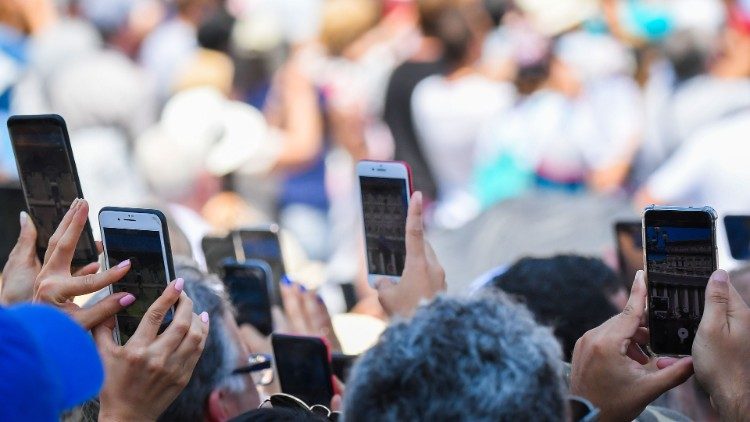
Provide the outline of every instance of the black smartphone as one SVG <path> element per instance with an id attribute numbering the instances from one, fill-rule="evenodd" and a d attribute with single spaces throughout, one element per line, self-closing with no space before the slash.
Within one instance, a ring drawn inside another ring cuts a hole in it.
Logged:
<path id="1" fill-rule="evenodd" d="M 74 200 L 83 196 L 75 164 L 70 141 L 64 120 L 59 115 L 20 115 L 10 117 L 7 123 L 27 207 L 37 229 L 37 255 L 43 260 L 49 240 Z M 91 228 L 87 220 L 85 229 L 78 242 L 72 263 L 74 267 L 96 262 L 98 256 Z"/>
<path id="2" fill-rule="evenodd" d="M 237 324 L 249 324 L 256 328 L 259 332 L 266 336 L 270 335 L 273 331 L 273 324 L 271 308 L 270 292 L 272 283 L 271 270 L 268 264 L 260 260 L 248 260 L 241 263 L 231 259 L 224 262 L 222 266 L 223 281 L 227 289 L 231 300 L 237 311 Z"/>
<path id="3" fill-rule="evenodd" d="M 631 288 L 637 271 L 643 269 L 642 223 L 637 221 L 629 221 L 625 222 L 615 222 L 614 229 L 616 243 L 619 274 L 628 292 Z"/>
<path id="4" fill-rule="evenodd" d="M 210 273 L 220 275 L 222 270 L 222 264 L 225 260 L 230 259 L 238 260 L 235 242 L 233 233 L 223 237 L 215 236 L 204 236 L 201 242 L 201 246 L 203 251 L 207 268 Z"/>
<path id="5" fill-rule="evenodd" d="M 175 275 L 169 238 L 167 222 L 164 214 L 157 210 L 146 209 L 105 207 L 98 213 L 105 258 L 105 266 L 109 269 L 128 259 L 131 263 L 131 268 L 123 278 L 110 286 L 111 293 L 127 292 L 133 294 L 136 299 L 134 303 L 117 314 L 115 336 L 120 345 L 124 345 L 135 332 L 143 316 L 156 299 L 160 297 L 170 281 L 175 279 Z M 173 309 L 165 317 L 162 328 L 171 323 Z"/>
<path id="6" fill-rule="evenodd" d="M 328 348 L 321 338 L 275 334 L 271 336 L 274 355 L 274 360 L 282 392 L 292 395 L 300 399 L 310 406 L 318 404 L 319 405 L 329 406 L 334 393 L 332 379 L 332 373 Z"/>
<path id="7" fill-rule="evenodd" d="M 726 233 L 730 249 L 731 256 L 737 260 L 750 260 L 750 216 L 746 215 L 728 215 L 723 218 Z"/>
<path id="8" fill-rule="evenodd" d="M 20 232 L 20 212 L 26 210 L 26 204 L 23 192 L 19 185 L 10 183 L 0 184 L 0 272 L 1 274 L 10 254 L 18 239 Z"/>
<path id="9" fill-rule="evenodd" d="M 643 216 L 643 238 L 648 297 L 648 313 L 651 351 L 658 355 L 672 355 L 677 356 L 690 355 L 694 338 L 704 310 L 705 290 L 709 277 L 717 267 L 715 222 L 717 213 L 711 208 L 680 208 L 651 206 L 645 209 Z"/>
<path id="10" fill-rule="evenodd" d="M 259 259 L 268 263 L 272 271 L 273 281 L 271 295 L 273 304 L 283 307 L 281 296 L 280 284 L 281 278 L 285 276 L 286 272 L 279 240 L 279 227 L 275 224 L 271 224 L 263 227 L 251 228 L 238 230 L 236 234 L 239 238 L 241 247 L 240 252 L 242 255 L 239 260 Z"/>

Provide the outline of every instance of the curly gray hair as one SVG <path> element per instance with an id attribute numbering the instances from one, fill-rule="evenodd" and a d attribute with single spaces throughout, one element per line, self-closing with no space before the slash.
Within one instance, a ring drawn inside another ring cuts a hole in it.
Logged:
<path id="1" fill-rule="evenodd" d="M 553 421 L 566 419 L 566 390 L 562 375 L 561 349 L 549 328 L 538 325 L 525 307 L 513 302 L 504 294 L 492 294 L 479 298 L 453 298 L 439 297 L 430 304 L 419 309 L 411 320 L 397 323 L 386 330 L 377 344 L 364 355 L 355 366 L 348 384 L 344 405 L 344 420 L 370 421 L 403 420 L 520 420 Z"/>

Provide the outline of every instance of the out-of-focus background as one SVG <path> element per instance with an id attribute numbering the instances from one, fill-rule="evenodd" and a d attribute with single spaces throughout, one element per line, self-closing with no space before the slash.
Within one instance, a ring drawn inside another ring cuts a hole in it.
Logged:
<path id="1" fill-rule="evenodd" d="M 59 113 L 67 122 L 84 193 L 91 204 L 91 221 L 97 234 L 96 215 L 102 206 L 149 206 L 163 209 L 185 238 L 178 241 L 203 264 L 200 242 L 203 235 L 271 222 L 280 224 L 287 268 L 293 278 L 314 286 L 356 285 L 361 298 L 368 296 L 355 165 L 359 159 L 406 160 L 413 169 L 415 187 L 427 195 L 427 230 L 447 273 L 450 291 L 462 291 L 479 274 L 522 256 L 569 252 L 603 256 L 614 263 L 613 220 L 638 218 L 644 204 L 711 205 L 722 215 L 750 213 L 750 0 L 2 0 L 0 12 L 0 182 L 18 178 L 4 122 L 12 114 Z M 729 269 L 736 265 L 728 256 L 723 230 L 719 230 L 721 266 Z M 326 300 L 334 314 L 348 307 L 331 294 Z"/>

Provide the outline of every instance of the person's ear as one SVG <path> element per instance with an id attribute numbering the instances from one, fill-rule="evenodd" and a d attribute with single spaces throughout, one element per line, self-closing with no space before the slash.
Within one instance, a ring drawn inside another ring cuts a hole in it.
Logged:
<path id="1" fill-rule="evenodd" d="M 209 396 L 207 403 L 206 416 L 208 421 L 213 422 L 222 422 L 227 421 L 229 417 L 225 402 L 225 394 L 223 390 L 219 389 L 213 389 Z"/>

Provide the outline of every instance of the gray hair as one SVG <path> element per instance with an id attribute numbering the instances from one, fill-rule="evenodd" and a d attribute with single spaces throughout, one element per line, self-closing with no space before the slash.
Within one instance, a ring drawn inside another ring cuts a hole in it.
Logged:
<path id="1" fill-rule="evenodd" d="M 363 355 L 355 366 L 348 384 L 344 405 L 344 420 L 371 421 L 404 420 L 485 420 L 492 421 L 515 420 L 558 421 L 566 418 L 566 389 L 563 382 L 561 350 L 550 329 L 537 324 L 527 308 L 513 302 L 504 294 L 491 294 L 481 298 L 454 298 L 438 297 L 430 304 L 419 309 L 410 321 L 402 321 L 388 328 L 375 346 Z"/>
<path id="2" fill-rule="evenodd" d="M 231 305 L 227 297 L 222 284 L 215 276 L 207 275 L 196 267 L 176 262 L 176 274 L 185 280 L 184 288 L 186 293 L 192 300 L 195 313 L 208 312 L 211 323 L 211 328 L 202 354 L 187 385 L 176 399 L 160 417 L 161 421 L 184 420 L 203 420 L 208 398 L 212 391 L 218 388 L 227 388 L 235 392 L 244 391 L 246 386 L 242 377 L 237 377 L 230 375 L 236 366 L 238 350 L 227 329 L 227 311 L 232 311 Z"/>

